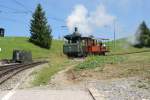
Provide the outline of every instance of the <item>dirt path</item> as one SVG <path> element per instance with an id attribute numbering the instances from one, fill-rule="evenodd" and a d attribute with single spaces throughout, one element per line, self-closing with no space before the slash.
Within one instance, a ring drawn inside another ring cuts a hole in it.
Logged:
<path id="1" fill-rule="evenodd" d="M 134 77 L 116 78 L 104 80 L 102 79 L 97 79 L 93 78 L 93 77 L 78 81 L 78 78 L 76 73 L 70 72 L 72 71 L 71 69 L 76 65 L 73 65 L 61 71 L 54 75 L 52 79 L 51 80 L 49 85 L 52 86 L 49 88 L 57 89 L 80 90 L 85 90 L 90 87 L 97 89 L 97 92 L 101 94 L 105 99 L 106 100 L 117 100 L 119 97 L 119 100 L 150 100 L 149 93 L 150 93 L 149 91 L 150 89 L 148 83 L 150 81 L 144 79 L 140 77 Z M 71 73 L 73 74 L 70 74 Z M 96 75 L 95 76 L 96 78 Z"/>
<path id="2" fill-rule="evenodd" d="M 55 74 L 50 81 L 49 84 L 53 89 L 54 87 L 59 89 L 64 88 L 68 88 L 73 86 L 74 84 L 75 86 L 75 81 L 73 81 L 73 77 L 74 79 L 75 78 L 73 74 L 71 76 L 71 73 L 69 77 L 68 75 L 68 71 L 70 73 L 72 72 L 70 72 L 73 67 L 77 65 L 78 64 L 74 64 L 70 66 L 64 70 L 61 71 Z M 72 80 L 69 79 L 71 79 L 72 77 Z"/>

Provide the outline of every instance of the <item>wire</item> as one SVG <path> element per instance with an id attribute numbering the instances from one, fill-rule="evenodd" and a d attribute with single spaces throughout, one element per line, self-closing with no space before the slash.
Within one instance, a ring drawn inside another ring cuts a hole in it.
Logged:
<path id="1" fill-rule="evenodd" d="M 27 8 L 26 7 L 25 5 L 16 0 L 13 0 L 15 3 L 19 5 L 25 9 L 27 9 L 25 10 L 31 13 L 33 12 Z"/>
<path id="2" fill-rule="evenodd" d="M 14 12 L 12 12 L 6 11 L 8 12 L 4 11 L 0 11 L 0 13 L 9 14 L 28 14 L 28 12 L 18 12 L 20 11 L 16 12 L 18 11 Z"/>
<path id="3" fill-rule="evenodd" d="M 3 5 L 0 4 L 1 9 L 2 8 L 5 8 L 10 10 L 19 11 L 18 9 L 11 8 L 7 6 Z"/>
<path id="4" fill-rule="evenodd" d="M 0 13 L 7 13 L 20 14 L 28 14 L 28 12 L 26 11 L 22 11 L 12 8 L 11 8 L 7 6 L 3 5 L 0 4 L 0 8 L 5 8 L 9 10 L 13 10 L 13 12 L 7 11 L 8 12 L 0 10 Z"/>
<path id="5" fill-rule="evenodd" d="M 0 19 L 5 19 L 2 21 L 7 21 L 16 22 L 14 23 L 18 22 L 17 23 L 25 25 L 25 22 L 14 19 L 5 17 L 0 16 Z"/>
<path id="6" fill-rule="evenodd" d="M 27 7 L 18 1 L 17 0 L 13 0 L 15 3 L 19 5 L 25 9 L 27 9 L 25 10 L 31 13 L 34 13 L 32 11 L 27 8 L 25 8 Z M 48 17 L 48 19 L 51 19 L 59 22 L 63 22 L 64 24 L 65 20 L 59 18 L 53 17 Z"/>
<path id="7" fill-rule="evenodd" d="M 59 18 L 53 17 L 48 17 L 48 19 L 50 19 L 60 22 L 65 22 L 65 20 Z"/>
<path id="8" fill-rule="evenodd" d="M 0 7 L 6 8 L 12 10 L 14 10 L 14 12 L 8 12 L 0 10 L 0 13 L 6 13 L 19 14 L 25 14 L 32 13 L 30 14 L 34 13 L 30 10 L 23 4 L 16 0 L 13 0 L 13 2 L 14 2 L 25 9 L 27 11 L 20 11 L 16 9 L 8 7 L 9 6 L 1 5 L 0 3 Z M 58 22 L 62 22 L 63 23 L 67 21 L 64 20 L 59 18 L 53 17 L 48 17 L 48 19 L 51 19 Z"/>

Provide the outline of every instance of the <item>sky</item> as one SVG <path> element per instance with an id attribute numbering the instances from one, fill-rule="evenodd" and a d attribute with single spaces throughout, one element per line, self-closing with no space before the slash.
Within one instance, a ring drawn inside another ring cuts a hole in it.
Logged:
<path id="1" fill-rule="evenodd" d="M 30 21 L 32 17 L 32 13 L 34 12 L 37 5 L 39 3 L 41 4 L 48 20 L 48 23 L 51 27 L 53 31 L 52 34 L 54 38 L 62 37 L 67 34 L 72 33 L 74 27 L 77 26 L 79 27 L 79 31 L 83 34 L 91 34 L 98 38 L 107 38 L 112 39 L 114 34 L 114 27 L 115 25 L 116 38 L 120 38 L 127 37 L 133 35 L 136 31 L 140 23 L 144 20 L 150 28 L 150 15 L 149 10 L 150 8 L 149 3 L 150 5 L 150 0 L 0 0 L 0 27 L 1 27 L 5 28 L 6 32 L 5 31 L 6 36 L 30 36 Z M 68 26 L 66 27 L 61 27 L 63 26 Z"/>

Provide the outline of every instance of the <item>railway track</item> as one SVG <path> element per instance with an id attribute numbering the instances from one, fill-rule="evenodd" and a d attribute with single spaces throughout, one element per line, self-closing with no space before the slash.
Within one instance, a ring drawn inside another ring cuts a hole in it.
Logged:
<path id="1" fill-rule="evenodd" d="M 26 64 L 16 64 L 10 65 L 0 66 L 0 84 L 4 83 L 4 82 L 12 77 L 18 73 L 22 71 L 36 66 L 42 64 L 47 63 L 47 61 L 37 61 L 39 62 L 35 62 Z"/>
<path id="2" fill-rule="evenodd" d="M 18 63 L 17 64 L 13 64 L 0 66 L 0 72 L 6 69 L 19 65 L 22 65 Z"/>

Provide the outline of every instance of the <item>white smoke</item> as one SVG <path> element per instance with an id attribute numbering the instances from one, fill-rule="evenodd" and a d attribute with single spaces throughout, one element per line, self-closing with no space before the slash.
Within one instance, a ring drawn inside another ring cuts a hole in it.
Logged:
<path id="1" fill-rule="evenodd" d="M 127 38 L 127 42 L 129 42 L 129 44 L 134 45 L 138 44 L 138 42 L 135 35 L 131 36 Z"/>
<path id="2" fill-rule="evenodd" d="M 131 45 L 135 45 L 139 44 L 139 40 L 136 39 L 139 37 L 139 36 L 141 32 L 141 31 L 142 30 L 138 29 L 135 34 L 127 38 L 127 40 Z"/>
<path id="3" fill-rule="evenodd" d="M 84 5 L 76 5 L 73 10 L 71 14 L 67 17 L 67 26 L 70 32 L 73 32 L 74 28 L 74 27 L 78 27 L 79 28 L 79 32 L 83 35 L 91 35 L 91 33 L 92 33 L 94 29 L 102 27 L 108 25 L 112 24 L 115 18 L 115 17 L 107 13 L 106 9 L 103 5 L 99 5 L 96 9 L 95 11 L 91 12 L 90 13 Z"/>

